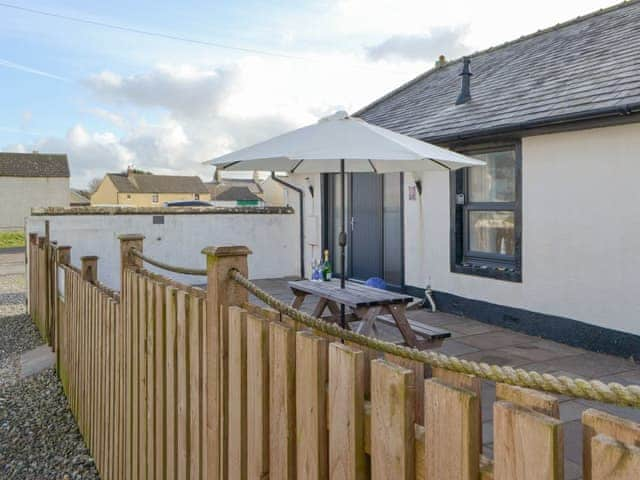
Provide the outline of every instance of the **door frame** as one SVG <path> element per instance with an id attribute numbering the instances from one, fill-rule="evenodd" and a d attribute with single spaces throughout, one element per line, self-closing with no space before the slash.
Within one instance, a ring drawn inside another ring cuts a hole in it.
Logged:
<path id="1" fill-rule="evenodd" d="M 333 190 L 331 186 L 331 174 L 321 174 L 321 238 L 322 250 L 328 249 L 332 250 L 338 247 L 333 245 L 333 219 L 332 196 Z M 394 291 L 405 292 L 406 288 L 405 235 L 405 193 L 404 189 L 405 185 L 405 176 L 403 172 L 400 173 L 400 205 L 401 227 L 400 231 L 401 241 L 401 250 L 400 254 L 401 268 L 401 285 L 390 285 L 389 289 Z M 350 256 L 346 263 L 347 277 L 350 281 L 359 282 L 351 277 L 352 268 L 351 264 L 352 260 Z M 380 233 L 380 240 L 382 260 L 382 265 L 384 270 L 384 226 Z M 347 213 L 347 218 L 352 217 L 352 202 L 349 200 L 349 207 Z M 384 183 L 383 181 L 381 191 L 384 200 Z M 348 187 L 348 195 L 351 195 L 352 189 Z M 334 272 L 334 275 L 339 278 L 342 276 Z M 384 211 L 384 204 L 382 201 L 382 215 Z M 349 187 L 351 182 L 351 177 L 349 177 Z M 350 240 L 348 246 L 349 249 Z"/>

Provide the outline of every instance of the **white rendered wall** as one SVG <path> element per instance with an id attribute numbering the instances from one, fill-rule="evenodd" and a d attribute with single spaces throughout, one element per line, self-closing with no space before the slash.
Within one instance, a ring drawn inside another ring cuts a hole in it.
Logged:
<path id="1" fill-rule="evenodd" d="M 523 221 L 522 251 L 523 283 L 514 283 L 450 272 L 449 247 L 450 205 L 448 173 L 430 173 L 423 174 L 423 195 L 415 201 L 409 201 L 405 187 L 406 263 L 406 284 L 421 287 L 430 279 L 433 289 L 469 298 L 568 318 L 640 335 L 640 195 L 638 187 L 640 176 L 640 123 L 628 125 L 528 137 L 523 139 L 522 191 Z M 405 185 L 413 185 L 412 176 L 407 174 Z"/>
<path id="2" fill-rule="evenodd" d="M 68 178 L 48 178 L 4 177 L 0 176 L 0 229 L 16 228 L 21 230 L 24 226 L 25 218 L 30 215 L 31 208 L 38 207 L 62 207 L 69 206 L 70 191 Z"/>
<path id="3" fill-rule="evenodd" d="M 57 241 L 59 245 L 71 245 L 72 265 L 80 266 L 80 256 L 95 255 L 99 257 L 98 275 L 101 282 L 112 288 L 119 290 L 119 241 L 117 237 L 122 234 L 141 234 L 145 236 L 144 253 L 151 257 L 172 265 L 195 268 L 205 268 L 205 257 L 200 253 L 205 246 L 246 245 L 253 251 L 248 260 L 250 279 L 273 278 L 299 275 L 298 213 L 286 214 L 221 214 L 164 214 L 164 224 L 156 225 L 152 223 L 152 215 L 125 214 L 113 215 L 73 215 L 33 216 L 28 218 L 28 232 L 44 233 L 44 220 L 50 220 L 51 239 Z M 186 276 L 173 274 L 145 265 L 149 270 L 158 272 L 185 283 L 196 284 L 206 283 L 206 278 L 198 276 Z"/>

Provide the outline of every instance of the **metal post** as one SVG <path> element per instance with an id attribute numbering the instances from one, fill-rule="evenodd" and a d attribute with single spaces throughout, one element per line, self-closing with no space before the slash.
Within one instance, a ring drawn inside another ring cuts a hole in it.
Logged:
<path id="1" fill-rule="evenodd" d="M 340 283 L 341 288 L 344 289 L 346 281 L 346 260 L 345 251 L 347 243 L 346 225 L 345 184 L 345 159 L 340 159 L 341 179 L 341 232 L 339 237 L 340 253 L 341 278 Z M 341 326 L 346 329 L 345 310 L 344 304 L 341 304 Z"/>

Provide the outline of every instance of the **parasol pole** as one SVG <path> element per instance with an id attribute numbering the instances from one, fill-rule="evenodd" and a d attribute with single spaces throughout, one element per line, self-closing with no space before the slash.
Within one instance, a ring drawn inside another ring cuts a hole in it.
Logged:
<path id="1" fill-rule="evenodd" d="M 341 187 L 341 231 L 339 236 L 340 256 L 341 277 L 340 282 L 340 287 L 344 290 L 346 280 L 345 251 L 347 243 L 346 225 L 345 198 L 345 160 L 341 158 L 340 163 Z M 341 326 L 346 329 L 345 310 L 345 305 L 341 303 Z"/>

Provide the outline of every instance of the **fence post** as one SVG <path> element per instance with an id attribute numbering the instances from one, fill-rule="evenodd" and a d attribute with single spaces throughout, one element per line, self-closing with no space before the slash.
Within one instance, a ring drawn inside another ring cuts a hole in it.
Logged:
<path id="1" fill-rule="evenodd" d="M 81 259 L 81 271 L 82 279 L 91 283 L 96 283 L 98 277 L 97 273 L 98 263 L 98 256 L 82 256 Z"/>
<path id="2" fill-rule="evenodd" d="M 141 252 L 143 251 L 143 241 L 145 237 L 140 234 L 124 234 L 118 236 L 120 243 L 121 270 L 120 281 L 121 279 L 120 285 L 121 297 L 124 292 L 124 273 L 127 267 L 136 267 L 141 268 L 143 265 L 142 260 L 130 254 L 129 250 L 133 247 L 134 248 Z"/>
<path id="3" fill-rule="evenodd" d="M 229 278 L 228 271 L 234 268 L 247 277 L 248 269 L 247 257 L 251 252 L 246 246 L 226 246 L 224 247 L 207 247 L 201 251 L 207 258 L 207 273 L 206 358 L 207 386 L 206 419 L 206 471 L 211 478 L 227 478 L 227 437 L 228 405 L 226 400 L 228 387 L 227 376 L 227 323 L 229 306 L 240 306 L 248 300 L 248 292 Z"/>
<path id="4" fill-rule="evenodd" d="M 71 246 L 58 246 L 57 249 L 57 265 L 69 265 L 71 261 Z"/>

